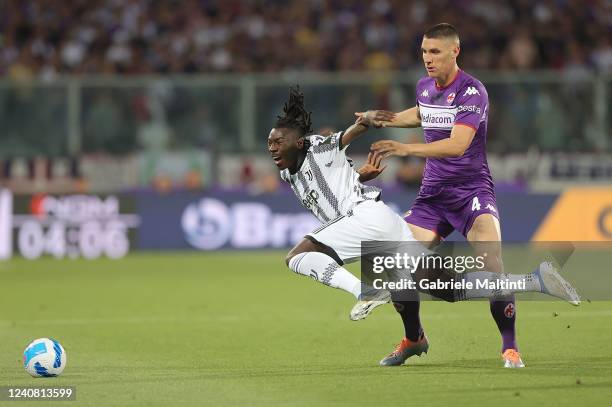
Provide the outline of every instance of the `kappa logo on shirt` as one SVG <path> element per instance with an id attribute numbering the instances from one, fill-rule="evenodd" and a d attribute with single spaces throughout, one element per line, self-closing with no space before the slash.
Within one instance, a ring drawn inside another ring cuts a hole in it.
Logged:
<path id="1" fill-rule="evenodd" d="M 421 94 L 422 97 L 429 97 L 428 91 L 426 88 Z"/>
<path id="2" fill-rule="evenodd" d="M 468 87 L 463 95 L 463 96 L 470 95 L 480 95 L 479 91 L 474 87 Z"/>

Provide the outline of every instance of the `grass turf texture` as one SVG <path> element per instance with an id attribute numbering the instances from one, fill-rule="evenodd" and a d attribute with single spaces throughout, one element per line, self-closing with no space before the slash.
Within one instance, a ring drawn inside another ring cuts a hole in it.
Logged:
<path id="1" fill-rule="evenodd" d="M 380 307 L 366 321 L 350 322 L 347 315 L 354 302 L 349 294 L 320 285 L 285 269 L 281 252 L 222 253 L 200 254 L 136 254 L 120 261 L 44 260 L 33 262 L 14 260 L 0 264 L 0 385 L 77 386 L 77 406 L 120 405 L 341 405 L 345 406 L 416 403 L 423 405 L 532 405 L 545 406 L 606 405 L 612 394 L 612 302 L 586 302 L 578 309 L 561 302 L 520 302 L 518 306 L 518 338 L 527 368 L 520 370 L 503 369 L 499 355 L 500 341 L 486 302 L 454 304 L 427 302 L 422 305 L 422 320 L 431 342 L 430 355 L 409 360 L 409 366 L 383 369 L 376 364 L 402 337 L 401 321 L 391 306 Z M 68 365 L 61 378 L 31 379 L 22 367 L 22 350 L 36 337 L 54 337 L 62 343 L 68 353 Z M 40 406 L 40 402 L 19 403 Z"/>

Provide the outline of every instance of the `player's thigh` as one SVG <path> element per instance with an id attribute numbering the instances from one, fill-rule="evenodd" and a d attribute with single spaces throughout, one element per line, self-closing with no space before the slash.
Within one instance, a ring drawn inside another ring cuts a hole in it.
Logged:
<path id="1" fill-rule="evenodd" d="M 343 262 L 350 262 L 359 260 L 362 255 L 362 249 L 367 241 L 368 250 L 375 251 L 380 247 L 386 247 L 385 241 L 401 241 L 414 240 L 410 231 L 401 218 L 382 202 L 366 201 L 354 207 L 350 214 L 338 218 L 320 227 L 307 235 L 308 238 L 334 250 Z M 381 242 L 380 246 L 377 246 L 377 242 Z"/>
<path id="2" fill-rule="evenodd" d="M 409 223 L 408 222 L 408 226 L 413 235 L 415 239 L 426 247 L 430 249 L 436 246 L 440 243 L 441 239 L 439 235 L 435 232 L 426 228 Z"/>
<path id="3" fill-rule="evenodd" d="M 453 231 L 453 227 L 446 218 L 446 215 L 442 207 L 436 205 L 436 201 L 439 200 L 439 192 L 430 196 L 425 194 L 421 191 L 417 197 L 410 210 L 405 213 L 404 218 L 416 240 L 429 248 L 436 246 L 439 242 Z"/>
<path id="4" fill-rule="evenodd" d="M 501 241 L 501 231 L 499 219 L 488 212 L 477 216 L 474 220 L 471 227 L 468 231 L 466 236 L 469 241 Z"/>
<path id="5" fill-rule="evenodd" d="M 306 236 L 306 237 L 293 247 L 288 253 L 285 258 L 285 262 L 288 266 L 291 259 L 295 256 L 301 253 L 308 252 L 319 252 L 324 253 L 328 255 L 338 262 L 341 262 L 336 252 L 331 248 Z"/>
<path id="6" fill-rule="evenodd" d="M 474 249 L 477 256 L 483 256 L 485 260 L 485 267 L 488 271 L 499 272 L 503 272 L 503 266 L 501 254 L 502 249 L 501 244 L 501 230 L 498 218 L 491 214 L 485 213 L 476 217 L 470 229 L 467 234 L 467 239 Z"/>
<path id="7" fill-rule="evenodd" d="M 329 248 L 328 251 L 334 253 L 333 258 L 340 264 L 359 258 L 360 254 L 361 241 L 363 240 L 363 236 L 361 225 L 355 220 L 353 216 L 342 216 L 323 225 L 306 235 L 305 238 L 316 244 L 319 247 Z"/>

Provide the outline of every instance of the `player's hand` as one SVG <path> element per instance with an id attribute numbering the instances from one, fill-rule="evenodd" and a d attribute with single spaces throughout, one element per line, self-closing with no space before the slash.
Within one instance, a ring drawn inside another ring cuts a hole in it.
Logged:
<path id="1" fill-rule="evenodd" d="M 355 112 L 355 115 L 359 118 L 361 118 L 371 125 L 377 128 L 386 127 L 386 122 L 390 122 L 394 119 L 396 115 L 394 112 L 383 110 L 369 110 L 365 112 Z"/>
<path id="2" fill-rule="evenodd" d="M 380 155 L 384 158 L 391 156 L 399 156 L 401 157 L 409 155 L 408 145 L 396 141 L 390 140 L 382 140 L 372 144 L 371 149 L 374 152 Z"/>
<path id="3" fill-rule="evenodd" d="M 369 119 L 364 116 L 358 116 L 355 122 L 355 124 L 360 124 L 368 128 L 373 126 L 374 127 L 378 127 L 374 121 Z"/>
<path id="4" fill-rule="evenodd" d="M 379 175 L 386 169 L 386 165 L 381 168 L 381 164 L 383 157 L 379 153 L 370 152 L 368 156 L 367 162 L 357 171 L 360 175 L 359 180 L 363 182 L 371 180 L 375 178 Z"/>

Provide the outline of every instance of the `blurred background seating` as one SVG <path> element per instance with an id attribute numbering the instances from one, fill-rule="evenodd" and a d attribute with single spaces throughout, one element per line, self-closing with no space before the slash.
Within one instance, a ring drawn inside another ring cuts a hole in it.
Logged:
<path id="1" fill-rule="evenodd" d="M 612 178 L 612 138 L 610 132 L 612 80 L 612 30 L 609 1 L 506 0 L 418 1 L 377 0 L 372 2 L 351 1 L 152 1 L 142 0 L 0 1 L 0 181 L 18 192 L 97 192 L 155 188 L 162 191 L 216 187 L 245 189 L 258 193 L 278 189 L 275 170 L 266 153 L 266 137 L 285 99 L 288 85 L 302 83 L 316 128 L 328 133 L 348 127 L 354 112 L 369 108 L 401 109 L 414 105 L 414 85 L 423 72 L 420 56 L 421 32 L 434 22 L 447 21 L 457 26 L 462 39 L 461 67 L 483 79 L 490 96 L 489 142 L 490 164 L 500 187 L 560 190 L 570 182 L 609 183 Z M 420 160 L 393 160 L 378 182 L 412 188 L 419 183 Z M 385 130 L 373 132 L 350 148 L 358 164 L 363 160 L 372 141 L 382 138 L 405 140 L 420 137 L 420 131 Z"/>

